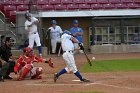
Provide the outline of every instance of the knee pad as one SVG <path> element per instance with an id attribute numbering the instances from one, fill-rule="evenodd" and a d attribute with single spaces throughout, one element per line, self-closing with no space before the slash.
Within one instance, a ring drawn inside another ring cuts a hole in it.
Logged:
<path id="1" fill-rule="evenodd" d="M 37 74 L 41 74 L 43 70 L 42 67 L 38 67 L 36 70 L 36 72 Z"/>
<path id="2" fill-rule="evenodd" d="M 24 67 L 30 70 L 34 67 L 30 64 L 28 64 Z"/>

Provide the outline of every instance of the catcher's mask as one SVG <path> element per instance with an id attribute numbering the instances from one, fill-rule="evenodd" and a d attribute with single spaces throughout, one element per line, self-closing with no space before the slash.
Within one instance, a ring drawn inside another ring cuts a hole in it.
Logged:
<path id="1" fill-rule="evenodd" d="M 33 54 L 33 49 L 28 47 L 26 48 L 24 48 L 23 51 L 26 56 L 31 57 Z"/>

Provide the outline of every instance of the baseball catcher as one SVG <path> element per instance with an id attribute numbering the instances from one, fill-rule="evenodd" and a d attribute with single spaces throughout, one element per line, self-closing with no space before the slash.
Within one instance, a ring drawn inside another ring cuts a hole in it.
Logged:
<path id="1" fill-rule="evenodd" d="M 24 78 L 28 78 L 30 77 L 32 79 L 39 79 L 43 78 L 39 75 L 42 74 L 42 67 L 34 67 L 33 63 L 35 62 L 39 62 L 37 63 L 41 62 L 48 63 L 50 67 L 54 68 L 52 67 L 54 67 L 52 61 L 51 63 L 51 58 L 47 61 L 44 59 L 38 57 L 33 54 L 33 50 L 30 48 L 28 47 L 24 49 L 23 52 L 23 53 L 18 60 L 14 68 L 14 70 L 17 76 L 15 79 L 21 81 L 19 80 L 24 80 Z"/>

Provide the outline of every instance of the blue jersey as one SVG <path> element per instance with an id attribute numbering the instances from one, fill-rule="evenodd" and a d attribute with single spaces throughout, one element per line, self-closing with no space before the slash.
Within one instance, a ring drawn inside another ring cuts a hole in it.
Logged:
<path id="1" fill-rule="evenodd" d="M 77 32 L 83 32 L 82 28 L 76 27 L 78 28 L 72 27 L 70 30 L 71 34 L 75 34 Z M 83 39 L 81 35 L 77 35 L 79 36 L 73 36 L 81 43 L 83 43 Z"/>

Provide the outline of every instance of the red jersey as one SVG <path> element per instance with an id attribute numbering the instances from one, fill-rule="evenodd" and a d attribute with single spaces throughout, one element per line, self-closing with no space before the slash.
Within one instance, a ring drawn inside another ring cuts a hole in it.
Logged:
<path id="1" fill-rule="evenodd" d="M 28 57 L 25 55 L 21 55 L 16 64 L 14 68 L 14 71 L 17 72 L 25 66 L 25 65 L 30 64 L 32 65 L 34 62 L 42 62 L 43 60 L 43 59 L 38 57 L 34 55 L 30 56 L 32 57 Z"/>

